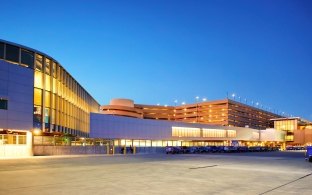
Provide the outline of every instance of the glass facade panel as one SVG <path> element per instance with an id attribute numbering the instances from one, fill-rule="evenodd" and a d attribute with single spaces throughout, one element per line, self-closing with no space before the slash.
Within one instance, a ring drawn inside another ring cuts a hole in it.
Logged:
<path id="1" fill-rule="evenodd" d="M 51 106 L 51 100 L 50 97 L 51 99 L 50 92 L 46 91 L 45 94 L 45 107 L 50 108 Z"/>
<path id="2" fill-rule="evenodd" d="M 55 79 L 57 74 L 56 64 L 54 61 L 52 64 L 52 75 Z"/>
<path id="3" fill-rule="evenodd" d="M 7 110 L 8 108 L 8 100 L 4 99 L 0 99 L 0 109 Z"/>
<path id="4" fill-rule="evenodd" d="M 8 44 L 0 42 L 0 59 L 5 59 L 12 63 L 20 64 L 29 68 L 34 68 L 34 108 L 33 112 L 34 122 L 34 128 L 38 128 L 42 129 L 45 122 L 45 130 L 50 131 L 51 129 L 62 132 L 74 133 L 81 136 L 87 136 L 89 132 L 90 118 L 90 112 L 99 112 L 99 105 L 60 65 L 50 58 L 37 53 L 27 48 L 21 48 L 8 43 Z M 1 100 L 0 104 L 0 108 L 7 108 L 7 100 Z"/>
<path id="5" fill-rule="evenodd" d="M 236 130 L 227 130 L 228 136 L 229 138 L 233 138 L 236 137 Z"/>
<path id="6" fill-rule="evenodd" d="M 26 65 L 28 67 L 33 68 L 34 64 L 34 53 L 23 49 L 21 51 L 21 64 Z"/>
<path id="7" fill-rule="evenodd" d="M 0 59 L 4 59 L 4 43 L 0 43 Z"/>
<path id="8" fill-rule="evenodd" d="M 45 88 L 47 91 L 51 91 L 51 77 L 49 75 L 45 75 Z"/>
<path id="9" fill-rule="evenodd" d="M 35 70 L 42 71 L 43 69 L 43 56 L 36 54 L 36 65 Z"/>
<path id="10" fill-rule="evenodd" d="M 14 62 L 19 63 L 19 48 L 15 46 L 7 44 L 6 47 L 6 60 L 8 60 Z"/>
<path id="11" fill-rule="evenodd" d="M 218 138 L 225 138 L 226 136 L 226 130 L 216 129 L 203 129 L 203 137 L 207 137 Z"/>
<path id="12" fill-rule="evenodd" d="M 37 71 L 35 71 L 34 80 L 34 87 L 38 88 L 43 89 L 43 74 L 41 72 Z"/>
<path id="13" fill-rule="evenodd" d="M 40 106 L 34 106 L 34 123 L 41 123 L 42 121 L 42 107 Z"/>
<path id="14" fill-rule="evenodd" d="M 44 123 L 50 123 L 50 109 L 49 108 L 45 108 L 44 117 Z"/>
<path id="15" fill-rule="evenodd" d="M 47 58 L 45 60 L 45 73 L 49 75 L 51 75 L 51 60 Z"/>
<path id="16" fill-rule="evenodd" d="M 35 88 L 34 91 L 34 105 L 42 106 L 42 90 L 40 89 Z"/>
<path id="17" fill-rule="evenodd" d="M 283 120 L 279 121 L 274 121 L 274 128 L 278 130 L 280 130 L 293 131 L 297 129 L 297 120 Z"/>
<path id="18" fill-rule="evenodd" d="M 182 127 L 172 127 L 172 136 L 175 137 L 200 137 L 200 128 L 196 128 Z"/>

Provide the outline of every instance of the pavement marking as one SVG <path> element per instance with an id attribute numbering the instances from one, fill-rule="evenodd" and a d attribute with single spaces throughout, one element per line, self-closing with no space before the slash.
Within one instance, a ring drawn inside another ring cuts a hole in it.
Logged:
<path id="1" fill-rule="evenodd" d="M 188 169 L 199 169 L 204 168 L 215 167 L 219 165 L 210 165 L 208 166 L 198 167 L 194 167 Z"/>
<path id="2" fill-rule="evenodd" d="M 259 194 L 260 195 L 262 195 L 273 191 L 280 188 L 295 182 L 302 179 L 312 175 L 312 173 L 305 175 L 299 178 L 284 184 L 269 190 Z"/>

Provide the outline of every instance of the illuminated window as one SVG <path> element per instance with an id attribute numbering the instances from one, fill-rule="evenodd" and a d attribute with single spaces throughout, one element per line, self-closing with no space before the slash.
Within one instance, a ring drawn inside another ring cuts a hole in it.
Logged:
<path id="1" fill-rule="evenodd" d="M 35 69 L 39 71 L 42 71 L 43 69 L 43 57 L 40 55 L 36 54 L 36 65 Z"/>
<path id="2" fill-rule="evenodd" d="M 50 59 L 46 58 L 45 61 L 45 73 L 49 75 L 51 74 L 51 63 Z"/>
<path id="3" fill-rule="evenodd" d="M 57 69 L 56 64 L 54 61 L 52 64 L 52 75 L 55 79 L 57 74 Z"/>
<path id="4" fill-rule="evenodd" d="M 37 71 L 35 71 L 35 73 L 34 78 L 35 76 L 34 81 L 34 86 L 41 89 L 43 88 L 43 74 L 41 72 Z"/>
<path id="5" fill-rule="evenodd" d="M 51 91 L 51 77 L 49 75 L 45 75 L 45 88 L 47 91 Z"/>
<path id="6" fill-rule="evenodd" d="M 40 106 L 42 105 L 42 90 L 40 89 L 34 88 L 34 104 Z"/>
<path id="7" fill-rule="evenodd" d="M 286 141 L 294 141 L 294 136 L 292 135 L 287 135 L 286 137 Z"/>
<path id="8" fill-rule="evenodd" d="M 227 130 L 228 136 L 229 138 L 233 138 L 236 137 L 236 130 Z"/>
<path id="9" fill-rule="evenodd" d="M 175 137 L 200 137 L 200 128 L 196 128 L 182 127 L 172 127 L 172 136 Z"/>
<path id="10" fill-rule="evenodd" d="M 203 129 L 203 137 L 208 137 L 221 138 L 226 137 L 226 131 L 221 129 Z"/>
<path id="11" fill-rule="evenodd" d="M 51 99 L 50 92 L 46 91 L 45 94 L 45 107 L 46 107 L 50 108 L 51 106 L 51 104 L 50 97 Z"/>

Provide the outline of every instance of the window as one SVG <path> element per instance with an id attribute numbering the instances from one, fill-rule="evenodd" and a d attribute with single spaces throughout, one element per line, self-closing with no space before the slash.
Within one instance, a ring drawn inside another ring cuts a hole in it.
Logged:
<path id="1" fill-rule="evenodd" d="M 51 103 L 50 99 L 51 97 L 50 92 L 46 91 L 45 94 L 45 107 L 50 108 L 51 107 Z"/>
<path id="2" fill-rule="evenodd" d="M 33 68 L 34 64 L 34 56 L 33 52 L 32 52 L 22 49 L 21 52 L 21 64 L 26 65 L 28 67 Z"/>
<path id="3" fill-rule="evenodd" d="M 4 59 L 4 43 L 0 43 L 0 59 Z"/>
<path id="4" fill-rule="evenodd" d="M 50 123 L 50 109 L 48 108 L 43 109 L 45 110 L 44 115 L 44 122 L 46 123 Z"/>
<path id="5" fill-rule="evenodd" d="M 51 63 L 50 59 L 47 59 L 46 57 L 45 62 L 46 62 L 45 67 L 45 73 L 49 75 L 50 75 L 51 71 L 51 67 L 50 69 Z"/>
<path id="6" fill-rule="evenodd" d="M 182 127 L 172 127 L 172 136 L 175 137 L 200 137 L 200 128 L 196 128 Z"/>
<path id="7" fill-rule="evenodd" d="M 39 71 L 42 71 L 43 69 L 43 57 L 40 55 L 36 54 L 36 65 L 35 69 Z"/>
<path id="8" fill-rule="evenodd" d="M 236 130 L 227 130 L 228 136 L 229 138 L 233 138 L 236 137 Z"/>
<path id="9" fill-rule="evenodd" d="M 34 123 L 41 123 L 42 119 L 42 107 L 40 106 L 34 106 L 34 116 L 33 114 L 34 119 Z"/>
<path id="10" fill-rule="evenodd" d="M 218 138 L 222 138 L 226 137 L 226 131 L 221 129 L 203 129 L 203 137 L 209 137 Z"/>
<path id="11" fill-rule="evenodd" d="M 55 79 L 57 74 L 56 64 L 54 61 L 52 64 L 52 74 Z"/>
<path id="12" fill-rule="evenodd" d="M 41 89 L 43 88 L 43 74 L 41 72 L 37 71 L 35 71 L 34 80 L 34 86 Z"/>
<path id="13" fill-rule="evenodd" d="M 6 60 L 8 60 L 14 62 L 19 63 L 19 48 L 15 46 L 11 45 L 8 45 L 7 43 L 6 48 Z"/>
<path id="14" fill-rule="evenodd" d="M 0 109 L 5 110 L 9 109 L 8 108 L 8 100 L 2 99 L 0 99 Z"/>
<path id="15" fill-rule="evenodd" d="M 42 105 L 42 90 L 40 89 L 34 88 L 34 104 L 40 106 Z"/>

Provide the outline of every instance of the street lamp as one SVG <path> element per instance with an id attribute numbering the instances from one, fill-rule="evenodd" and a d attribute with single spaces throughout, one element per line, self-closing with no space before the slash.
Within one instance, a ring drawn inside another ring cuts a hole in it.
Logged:
<path id="1" fill-rule="evenodd" d="M 179 100 L 174 100 L 175 106 L 177 105 L 178 101 Z"/>
<path id="2" fill-rule="evenodd" d="M 233 92 L 232 96 L 235 101 L 235 96 L 236 96 Z"/>
<path id="3" fill-rule="evenodd" d="M 202 101 L 205 101 L 203 102 L 207 101 L 207 98 L 203 98 Z"/>

